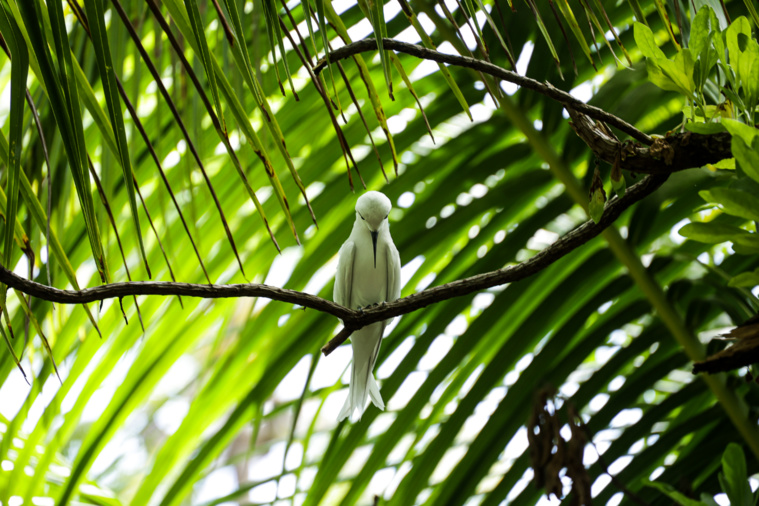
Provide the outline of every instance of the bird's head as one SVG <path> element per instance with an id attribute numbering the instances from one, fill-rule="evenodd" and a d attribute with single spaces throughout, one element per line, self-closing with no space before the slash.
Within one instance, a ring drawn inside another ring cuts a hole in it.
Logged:
<path id="1" fill-rule="evenodd" d="M 376 249 L 378 234 L 380 229 L 387 221 L 388 216 L 392 206 L 389 198 L 380 192 L 374 191 L 369 191 L 362 195 L 357 201 L 356 207 L 357 221 L 364 223 L 372 239 L 374 258 L 374 266 L 376 269 Z"/>
<path id="2" fill-rule="evenodd" d="M 363 222 L 370 232 L 378 232 L 380 228 L 387 218 L 392 206 L 389 198 L 380 192 L 374 191 L 369 191 L 358 198 L 355 210 L 357 214 L 357 218 Z"/>

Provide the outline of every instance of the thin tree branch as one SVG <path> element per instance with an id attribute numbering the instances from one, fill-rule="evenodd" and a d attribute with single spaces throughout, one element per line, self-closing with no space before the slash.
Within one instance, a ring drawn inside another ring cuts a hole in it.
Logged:
<path id="1" fill-rule="evenodd" d="M 546 268 L 578 247 L 595 237 L 614 222 L 627 208 L 653 192 L 667 179 L 667 175 L 656 174 L 648 176 L 628 189 L 623 198 L 611 198 L 600 221 L 596 223 L 589 221 L 579 226 L 531 258 L 521 263 L 424 290 L 393 302 L 358 311 L 347 308 L 328 300 L 307 293 L 260 284 L 211 285 L 169 282 L 128 282 L 107 284 L 77 291 L 56 289 L 23 278 L 0 266 L 0 282 L 39 299 L 66 304 L 83 304 L 112 298 L 141 295 L 182 296 L 212 298 L 261 297 L 296 304 L 336 316 L 343 321 L 344 327 L 338 335 L 322 348 L 322 352 L 327 355 L 345 341 L 352 332 L 372 323 L 409 313 L 438 302 L 462 296 L 496 286 L 521 280 Z"/>
<path id="2" fill-rule="evenodd" d="M 469 68 L 489 74 L 497 78 L 540 93 L 566 106 L 574 109 L 588 116 L 613 126 L 626 133 L 638 141 L 648 145 L 654 143 L 652 138 L 620 118 L 597 107 L 586 104 L 567 93 L 554 87 L 549 83 L 541 83 L 535 80 L 507 70 L 488 62 L 473 58 L 442 53 L 416 45 L 387 38 L 383 40 L 383 48 L 400 52 L 423 59 Z M 320 60 L 314 68 L 314 73 L 318 75 L 327 64 L 326 58 L 331 63 L 347 58 L 359 53 L 377 50 L 377 41 L 373 39 L 364 39 L 336 49 Z"/>

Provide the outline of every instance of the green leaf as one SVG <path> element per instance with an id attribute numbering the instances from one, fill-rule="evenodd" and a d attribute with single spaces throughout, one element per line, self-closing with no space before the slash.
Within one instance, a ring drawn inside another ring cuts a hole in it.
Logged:
<path id="1" fill-rule="evenodd" d="M 705 135 L 720 133 L 726 131 L 725 126 L 721 123 L 699 123 L 689 122 L 684 125 L 685 130 L 695 133 Z"/>
<path id="2" fill-rule="evenodd" d="M 82 117 L 77 85 L 74 80 L 72 59 L 64 23 L 61 3 L 53 2 L 48 13 L 58 59 L 58 70 L 54 70 L 48 42 L 40 27 L 39 22 L 47 18 L 42 16 L 40 11 L 44 5 L 36 2 L 19 2 L 21 15 L 42 75 L 56 121 L 58 125 L 81 207 L 92 252 L 101 278 L 104 282 L 108 282 L 110 278 L 103 250 L 91 192 L 82 122 Z"/>
<path id="3" fill-rule="evenodd" d="M 603 215 L 606 199 L 605 193 L 603 189 L 599 187 L 594 190 L 591 195 L 589 202 L 589 212 L 590 216 L 594 222 L 598 223 Z"/>
<path id="4" fill-rule="evenodd" d="M 734 247 L 753 248 L 759 248 L 759 234 L 757 233 L 745 231 L 747 233 L 735 235 L 732 239 Z"/>
<path id="5" fill-rule="evenodd" d="M 672 61 L 659 59 L 655 60 L 651 59 L 646 59 L 646 66 L 649 80 L 655 85 L 664 90 L 677 92 L 684 95 L 689 95 L 688 90 L 682 86 L 687 84 L 687 79 L 677 68 Z M 663 68 L 664 66 L 668 67 L 669 72 L 665 72 Z M 679 80 L 675 81 L 672 76 Z"/>
<path id="6" fill-rule="evenodd" d="M 285 215 L 296 242 L 300 243 L 287 199 L 268 153 L 253 129 L 238 99 L 225 79 L 219 79 L 219 83 L 239 126 L 248 140 L 256 155 L 262 162 L 275 194 Z M 245 40 L 235 1 L 225 0 L 233 20 L 235 41 L 232 45 L 234 58 L 249 88 L 254 91 L 258 103 L 263 108 L 263 98 L 260 86 L 252 70 L 246 44 L 240 42 Z M 294 91 L 291 79 L 278 22 L 279 18 L 273 7 L 268 1 L 264 0 L 263 6 L 267 16 L 272 18 L 267 22 L 267 31 L 271 37 L 270 41 L 275 48 L 273 34 L 270 26 L 274 24 L 280 44 L 280 49 L 291 86 Z M 269 225 L 260 202 L 251 187 L 237 157 L 233 156 L 233 163 L 267 229 Z M 227 139 L 222 135 L 222 140 L 229 153 L 232 154 L 232 148 Z M 273 234 L 270 234 L 277 248 L 280 248 Z M 272 52 L 275 67 L 277 66 L 273 48 Z"/>
<path id="7" fill-rule="evenodd" d="M 429 135 L 434 144 L 434 136 L 425 113 L 421 102 L 414 88 L 397 55 L 392 52 L 389 52 L 388 56 L 401 77 L 408 90 L 414 98 L 421 114 L 427 127 Z"/>
<path id="8" fill-rule="evenodd" d="M 704 86 L 711 75 L 714 67 L 718 61 L 718 56 L 716 50 L 709 46 L 707 46 L 698 56 L 697 66 L 700 76 L 697 82 L 697 86 L 701 93 Z"/>
<path id="9" fill-rule="evenodd" d="M 225 4 L 229 12 L 233 27 L 235 39 L 235 43 L 230 46 L 237 65 L 254 96 L 257 103 L 262 104 L 264 100 L 263 91 L 255 76 L 249 53 L 247 44 L 244 43 L 245 39 L 245 33 L 243 29 L 242 22 L 236 1 L 232 0 L 225 0 Z M 305 9 L 308 3 L 307 1 L 303 3 Z M 307 23 L 310 31 L 311 24 Z"/>
<path id="10" fill-rule="evenodd" d="M 731 505 L 736 506 L 753 506 L 753 495 L 749 484 L 744 453 L 740 446 L 734 443 L 730 443 L 722 456 L 723 473 L 719 476 Z"/>
<path id="11" fill-rule="evenodd" d="M 725 32 L 727 49 L 730 63 L 735 69 L 738 69 L 741 54 L 747 50 L 748 43 L 751 39 L 751 28 L 748 20 L 745 16 L 740 16 L 732 21 L 732 22 Z"/>
<path id="12" fill-rule="evenodd" d="M 586 15 L 591 33 L 593 33 L 593 26 L 595 26 L 599 33 L 606 33 L 608 29 L 603 27 L 597 17 L 589 2 L 581 2 Z M 621 65 L 621 61 L 617 57 L 612 45 L 608 39 L 605 37 L 600 37 L 603 41 L 616 61 Z M 625 50 L 625 55 L 629 61 L 629 56 Z"/>
<path id="13" fill-rule="evenodd" d="M 327 26 L 325 18 L 325 12 L 329 9 L 331 9 L 331 2 L 325 5 L 325 0 L 314 0 L 316 5 L 317 20 L 319 25 L 319 31 L 321 35 L 325 57 L 329 51 L 329 45 L 327 33 Z M 339 96 L 337 91 L 332 64 L 329 60 L 327 64 L 332 84 L 334 96 L 339 105 Z"/>
<path id="14" fill-rule="evenodd" d="M 470 21 L 474 25 L 475 35 L 478 44 L 481 44 L 483 49 L 486 54 L 488 53 L 488 49 L 485 43 L 482 31 L 479 22 L 477 22 L 476 15 L 477 11 L 474 5 L 473 0 L 464 0 L 463 3 L 458 4 L 463 8 L 465 15 Z M 526 1 L 529 5 L 530 0 Z"/>
<path id="15" fill-rule="evenodd" d="M 91 34 L 91 39 L 93 43 L 106 101 L 116 141 L 123 174 L 123 180 L 126 188 L 133 221 L 143 262 L 149 278 L 152 277 L 144 246 L 136 201 L 132 170 L 123 117 L 123 110 L 120 101 L 116 76 L 113 65 L 104 19 L 103 3 L 99 0 L 83 0 L 88 17 Z M 102 167 L 103 172 L 111 169 L 108 167 Z"/>
<path id="16" fill-rule="evenodd" d="M 284 42 L 280 28 L 280 18 L 273 0 L 262 0 L 263 9 L 266 19 L 266 27 L 271 49 L 272 59 L 272 63 L 279 80 L 279 71 L 274 47 L 278 47 L 280 52 L 280 58 L 283 64 L 287 78 L 290 84 L 293 94 L 296 94 L 288 62 Z M 284 96 L 284 88 L 280 80 L 280 87 Z"/>
<path id="17" fill-rule="evenodd" d="M 720 91 L 727 97 L 739 111 L 747 108 L 741 95 L 730 89 L 723 87 Z"/>
<path id="18" fill-rule="evenodd" d="M 420 23 L 415 13 L 406 0 L 399 0 L 402 10 L 420 37 L 424 46 L 430 49 L 437 50 L 435 45 Z M 471 121 L 473 119 L 470 111 L 469 106 L 460 89 L 454 80 L 447 66 L 438 62 L 439 69 L 451 90 L 464 111 L 468 116 Z M 308 4 L 308 2 L 304 2 L 304 6 Z"/>
<path id="19" fill-rule="evenodd" d="M 752 0 L 744 0 L 744 3 L 751 16 L 751 18 L 755 26 L 759 29 L 759 13 L 756 9 L 756 6 Z"/>
<path id="20" fill-rule="evenodd" d="M 713 33 L 712 39 L 712 43 L 716 49 L 719 60 L 724 64 L 727 70 L 727 57 L 726 35 L 725 30 L 721 30 L 723 31 Z M 728 79 L 732 79 L 732 72 L 726 71 Z"/>
<path id="21" fill-rule="evenodd" d="M 689 46 L 693 53 L 699 55 L 706 48 L 710 46 L 712 32 L 719 32 L 719 26 L 714 12 L 711 7 L 707 5 L 703 5 L 699 9 L 695 17 L 692 22 L 690 31 Z"/>
<path id="22" fill-rule="evenodd" d="M 759 285 L 759 270 L 756 270 L 752 272 L 747 272 L 739 274 L 730 279 L 728 286 L 735 287 L 752 288 Z"/>
<path id="23" fill-rule="evenodd" d="M 18 300 L 23 311 L 33 326 L 42 342 L 46 352 L 53 366 L 56 375 L 60 383 L 63 383 L 60 377 L 57 365 L 51 348 L 49 342 L 32 310 L 23 294 L 19 291 L 14 289 L 14 292 Z"/>
<path id="24" fill-rule="evenodd" d="M 724 159 L 714 164 L 713 165 L 714 168 L 719 169 L 731 170 L 735 170 L 735 160 L 734 158 L 730 158 L 728 159 Z"/>
<path id="25" fill-rule="evenodd" d="M 687 224 L 679 229 L 678 233 L 682 236 L 695 241 L 711 244 L 715 244 L 733 240 L 736 236 L 750 233 L 739 227 L 715 222 L 711 222 L 694 222 Z"/>
<path id="26" fill-rule="evenodd" d="M 653 59 L 666 59 L 666 56 L 656 43 L 653 33 L 649 27 L 639 22 L 634 22 L 634 36 L 636 44 L 638 48 L 646 58 Z"/>
<path id="27" fill-rule="evenodd" d="M 759 137 L 756 137 L 752 143 L 751 148 L 740 136 L 733 136 L 731 140 L 731 150 L 734 157 L 739 163 L 742 170 L 755 181 L 759 183 Z"/>
<path id="28" fill-rule="evenodd" d="M 683 91 L 682 93 L 689 98 L 695 90 L 695 84 L 693 76 L 694 68 L 694 61 L 693 56 L 690 50 L 686 48 L 677 53 L 671 63 L 665 63 L 661 65 L 663 72 L 669 76 Z"/>
<path id="29" fill-rule="evenodd" d="M 609 19 L 609 16 L 601 1 L 602 0 L 592 0 L 598 10 L 606 23 L 606 30 L 603 30 L 603 33 L 611 32 L 612 35 L 625 56 L 628 65 L 632 66 L 632 61 L 624 45 L 618 35 L 617 30 Z M 608 45 L 610 51 L 612 46 Z M 606 35 L 604 35 L 604 39 L 606 40 Z"/>
<path id="30" fill-rule="evenodd" d="M 719 187 L 708 190 L 703 190 L 698 193 L 707 202 L 720 204 L 724 211 L 728 214 L 741 217 L 750 220 L 759 221 L 759 198 L 750 193 L 740 190 Z"/>
<path id="31" fill-rule="evenodd" d="M 304 13 L 304 19 L 307 20 L 305 24 L 306 24 L 311 42 L 313 54 L 315 58 L 318 57 L 318 52 L 316 44 L 316 40 L 314 36 L 313 29 L 312 20 L 314 19 L 314 15 L 310 4 L 310 0 L 304 0 L 300 3 Z M 325 53 L 326 56 L 326 50 Z"/>
<path id="32" fill-rule="evenodd" d="M 13 345 L 9 339 L 7 334 L 0 324 L 0 333 L 2 333 L 4 340 L 9 351 L 13 359 L 16 366 L 21 373 L 27 383 L 29 383 L 26 374 L 14 349 Z M 7 308 L 5 302 L 0 302 L 0 307 L 3 311 L 3 313 L 7 315 Z"/>
<path id="33" fill-rule="evenodd" d="M 759 134 L 759 130 L 734 119 L 724 118 L 720 121 L 733 137 L 738 136 L 748 145 L 752 145 L 755 139 Z"/>
<path id="34" fill-rule="evenodd" d="M 683 506 L 706 506 L 705 503 L 691 499 L 682 493 L 678 491 L 672 486 L 668 484 L 660 482 L 651 481 L 647 479 L 642 480 L 643 485 L 656 489 L 670 498 Z"/>
<path id="35" fill-rule="evenodd" d="M 387 122 L 387 116 L 380 100 L 372 79 L 371 79 L 369 69 L 361 55 L 357 55 L 353 58 L 358 67 L 362 80 L 365 85 L 376 117 L 384 133 L 390 147 L 392 157 L 396 172 L 398 168 L 398 157 L 394 141 Z M 322 4 L 326 18 L 341 38 L 347 42 L 352 42 L 346 27 L 340 17 L 336 12 L 330 2 L 325 2 L 322 0 L 317 0 L 317 5 Z M 323 36 L 326 44 L 326 35 Z"/>
<path id="36" fill-rule="evenodd" d="M 742 244 L 738 243 L 733 243 L 733 249 L 737 254 L 742 255 L 755 255 L 759 254 L 759 246 L 746 246 Z"/>
<path id="37" fill-rule="evenodd" d="M 690 39 L 689 43 L 692 53 L 697 59 L 694 70 L 694 78 L 699 94 L 702 94 L 702 89 L 711 73 L 712 69 L 719 59 L 716 51 L 712 46 L 712 40 L 715 35 L 719 35 L 719 23 L 711 7 L 707 5 L 702 5 L 691 26 Z"/>
<path id="38" fill-rule="evenodd" d="M 213 55 L 211 55 L 211 64 L 216 77 L 227 102 L 241 129 L 251 143 L 256 154 L 264 163 L 264 167 L 272 183 L 273 189 L 284 211 L 289 208 L 278 177 L 271 163 L 271 158 L 264 146 L 255 140 L 255 134 L 249 135 L 252 128 L 246 114 L 234 92 L 226 76 Z M 236 49 L 233 53 L 248 85 L 254 91 L 253 95 L 260 110 L 265 118 L 264 123 L 274 139 L 276 145 L 287 165 L 292 177 L 305 200 L 313 221 L 316 220 L 305 192 L 305 187 L 286 148 L 285 140 L 276 118 L 261 90 L 260 84 L 253 73 L 245 71 L 244 54 Z M 168 9 L 185 37 L 189 37 L 192 31 L 184 10 L 182 10 L 178 0 L 165 0 L 164 4 Z M 297 237 L 291 215 L 289 211 L 285 211 L 287 219 L 296 238 Z M 226 148 L 229 142 L 224 132 L 216 130 Z M 265 215 L 261 214 L 261 218 L 268 229 L 268 224 Z M 255 203 L 257 198 L 251 197 L 258 210 L 260 208 Z M 273 234 L 270 234 L 272 241 L 277 244 Z M 231 157 L 235 156 L 232 151 L 228 151 Z M 237 169 L 237 162 L 233 161 Z"/>
<path id="39" fill-rule="evenodd" d="M 26 85 L 29 63 L 28 52 L 25 43 L 17 25 L 13 19 L 9 17 L 4 7 L 0 5 L 0 30 L 10 50 L 12 59 L 11 64 L 11 84 L 10 141 L 8 153 L 8 171 L 6 187 L 7 205 L 5 213 L 6 217 L 6 223 L 3 246 L 3 265 L 7 268 L 12 269 L 12 251 L 14 236 L 14 225 L 18 207 L 19 181 L 21 169 L 21 155 L 24 130 L 24 114 Z M 3 286 L 0 293 L 0 299 L 5 300 L 5 287 Z"/>
<path id="40" fill-rule="evenodd" d="M 43 231 L 46 227 L 48 218 L 33 190 L 26 174 L 21 170 L 20 175 L 20 194 L 28 210 L 37 226 Z M 54 230 L 51 230 L 49 248 L 63 270 L 66 277 L 74 289 L 80 290 L 80 286 L 77 280 L 75 272 Z M 0 130 L 0 159 L 7 165 L 8 141 Z M 97 323 L 88 306 L 84 303 L 82 307 L 95 328 L 99 331 Z M 5 207 L 6 196 L 0 188 L 0 207 Z M 19 237 L 25 236 L 19 223 L 17 222 L 16 232 Z M 23 247 L 23 241 L 18 243 Z"/>
<path id="41" fill-rule="evenodd" d="M 749 46 L 751 49 L 744 52 L 740 57 L 738 68 L 743 93 L 746 99 L 747 106 L 750 110 L 754 109 L 759 101 L 759 49 L 756 42 L 752 40 Z"/>
<path id="42" fill-rule="evenodd" d="M 620 198 L 624 196 L 626 191 L 626 182 L 618 163 L 613 165 L 611 173 L 611 181 L 612 187 L 615 192 Z"/>
<path id="43" fill-rule="evenodd" d="M 489 12 L 481 0 L 476 0 L 477 3 L 481 12 L 485 15 L 487 23 L 488 23 L 495 34 L 502 48 L 506 54 L 510 62 L 514 62 L 515 60 L 509 48 L 501 35 L 500 31 L 497 27 Z M 584 39 L 582 41 L 584 44 Z"/>
<path id="44" fill-rule="evenodd" d="M 662 22 L 666 28 L 670 38 L 670 40 L 676 49 L 680 50 L 680 46 L 675 35 L 673 31 L 672 24 L 667 13 L 666 8 L 662 0 L 654 0 L 654 3 L 659 14 Z"/>
<path id="45" fill-rule="evenodd" d="M 559 57 L 551 38 L 550 33 L 543 20 L 535 0 L 528 0 L 527 2 L 533 12 L 536 22 L 545 42 L 548 46 L 560 76 L 563 80 L 563 75 L 561 70 Z M 475 22 L 475 26 L 479 26 L 478 23 Z"/>
<path id="46" fill-rule="evenodd" d="M 386 84 L 388 88 L 389 95 L 392 100 L 393 96 L 392 71 L 387 54 L 383 49 L 383 45 L 382 40 L 387 37 L 387 27 L 384 16 L 384 1 L 380 0 L 366 0 L 368 6 L 368 10 L 371 14 L 369 18 L 374 25 L 374 35 L 377 40 L 378 50 L 385 75 Z"/>
<path id="47" fill-rule="evenodd" d="M 226 126 L 220 100 L 215 73 L 211 61 L 211 56 L 207 41 L 205 34 L 205 28 L 197 4 L 197 0 L 184 0 L 184 2 L 196 43 L 200 49 L 199 56 L 206 73 L 209 84 L 211 88 L 211 92 L 222 131 L 226 134 Z"/>
<path id="48" fill-rule="evenodd" d="M 585 36 L 581 29 L 577 20 L 572 10 L 568 0 L 558 0 L 556 3 L 570 27 L 583 52 L 591 64 L 595 67 L 595 63 L 590 52 L 590 48 L 585 40 Z"/>

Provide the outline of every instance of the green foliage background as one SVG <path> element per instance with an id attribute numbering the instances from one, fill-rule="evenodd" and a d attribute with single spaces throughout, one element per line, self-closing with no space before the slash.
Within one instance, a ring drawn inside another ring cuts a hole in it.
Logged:
<path id="1" fill-rule="evenodd" d="M 758 256 L 734 254 L 729 243 L 712 245 L 686 240 L 675 232 L 690 219 L 754 229 L 754 224 L 705 205 L 698 192 L 735 184 L 732 171 L 703 168 L 674 174 L 660 190 L 623 215 L 612 233 L 595 239 L 532 278 L 478 295 L 457 298 L 404 316 L 385 339 L 378 364 L 386 413 L 370 407 L 359 424 L 334 423 L 346 393 L 347 349 L 322 358 L 319 349 L 337 329 L 334 317 L 272 301 L 141 297 L 82 308 L 31 300 L 32 324 L 25 326 L 24 303 L 12 292 L 5 302 L 15 336 L 6 338 L 32 385 L 26 385 L 10 351 L 1 354 L 0 499 L 4 505 L 50 496 L 59 504 L 199 504 L 203 487 L 233 503 L 256 504 L 278 486 L 281 504 L 371 504 L 375 494 L 389 504 L 535 504 L 542 493 L 531 486 L 525 426 L 535 390 L 550 383 L 579 408 L 599 450 L 618 478 L 652 505 L 670 501 L 645 483 L 648 478 L 716 494 L 722 453 L 729 441 L 746 445 L 748 475 L 758 471 L 756 424 L 759 387 L 734 373 L 703 381 L 690 374 L 691 359 L 672 335 L 673 324 L 696 356 L 717 331 L 753 316 L 758 303 L 748 288 L 727 286 L 732 276 L 759 268 Z M 0 54 L 5 151 L 20 146 L 20 156 L 3 159 L 3 189 L 21 186 L 16 215 L 4 192 L 0 206 L 15 224 L 5 243 L 6 266 L 60 288 L 93 287 L 102 281 L 147 280 L 149 263 L 153 280 L 234 283 L 250 280 L 331 296 L 335 254 L 351 228 L 354 201 L 338 136 L 322 99 L 298 56 L 282 41 L 298 100 L 294 99 L 280 55 L 276 16 L 292 31 L 292 21 L 279 3 L 230 0 L 220 6 L 236 38 L 231 45 L 211 1 L 122 2 L 148 57 L 141 55 L 110 2 L 84 1 L 94 43 L 68 3 L 37 0 L 1 0 L 9 29 L 0 28 L 9 47 L 27 47 L 31 65 L 27 82 L 49 153 L 49 167 L 28 103 L 20 120 L 9 117 L 20 108 L 9 58 Z M 408 280 L 402 295 L 524 260 L 587 218 L 577 192 L 588 188 L 595 160 L 555 103 L 535 93 L 508 88 L 496 109 L 479 74 L 450 66 L 453 88 L 436 66 L 398 54 L 435 136 L 433 145 L 417 103 L 392 66 L 395 100 L 389 100 L 380 56 L 363 54 L 372 85 L 366 87 L 355 61 L 343 61 L 350 93 L 335 64 L 320 83 L 345 112 L 333 111 L 367 187 L 385 192 L 397 206 L 389 217 Z M 646 21 L 664 52 L 673 55 L 679 39 L 673 3 L 556 1 L 560 15 L 541 3 L 499 3 L 505 25 L 490 1 L 452 9 L 458 26 L 466 26 L 463 10 L 488 10 L 500 35 L 496 36 L 481 11 L 478 22 L 492 62 L 509 68 L 508 45 L 528 76 L 564 89 L 592 91 L 591 102 L 650 133 L 663 134 L 681 123 L 684 98 L 651 85 L 633 37 L 633 20 Z M 363 38 L 374 24 L 392 38 L 415 33 L 396 3 L 366 4 L 372 23 L 356 4 L 345 3 L 338 19 Z M 467 52 L 454 27 L 433 3 L 410 3 L 433 42 L 443 50 Z M 116 76 L 133 105 L 188 226 L 189 235 L 134 120 L 116 100 Z M 589 446 L 586 457 L 598 504 L 622 499 Z M 169 24 L 202 86 L 196 88 L 149 5 Z M 602 7 L 625 50 L 586 25 L 588 11 L 603 21 Z M 155 66 L 189 134 L 190 144 L 151 75 L 148 60 Z M 312 10 L 320 18 L 329 3 L 286 4 L 297 24 Z M 198 153 L 235 242 L 239 262 L 192 148 Z M 675 2 L 686 34 L 694 8 L 708 2 Z M 751 14 L 751 1 L 724 2 L 731 18 Z M 391 145 L 377 120 L 386 116 L 399 166 L 395 177 Z M 144 200 L 126 190 L 130 164 Z M 298 174 L 319 225 L 315 227 L 293 171 Z M 96 57 L 107 43 L 114 74 Z M 268 234 L 257 200 L 283 253 L 279 256 Z M 39 331 L 43 332 L 60 371 L 60 383 Z M 751 430 L 742 436 L 728 415 L 742 419 Z M 374 141 L 388 177 L 387 183 L 371 147 Z M 99 196 L 85 154 L 104 188 Z M 46 238 L 47 199 L 50 203 L 50 240 Z M 350 101 L 354 93 L 368 128 Z M 322 35 L 315 33 L 314 42 L 323 56 Z M 42 46 L 52 52 L 47 62 L 40 58 Z M 222 488 L 220 475 L 235 477 Z M 471 105 L 471 122 L 461 100 Z"/>

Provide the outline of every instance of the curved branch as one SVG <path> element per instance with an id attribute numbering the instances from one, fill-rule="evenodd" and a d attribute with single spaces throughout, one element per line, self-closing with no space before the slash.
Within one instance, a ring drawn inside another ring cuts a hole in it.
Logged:
<path id="1" fill-rule="evenodd" d="M 114 298 L 140 295 L 183 296 L 212 299 L 219 298 L 260 297 L 291 303 L 318 310 L 352 322 L 357 311 L 353 311 L 331 301 L 303 292 L 262 284 L 233 284 L 225 285 L 143 281 L 112 283 L 79 290 L 63 290 L 47 286 L 21 277 L 0 266 L 0 283 L 4 283 L 24 293 L 43 300 L 65 304 L 84 304 Z"/>
<path id="2" fill-rule="evenodd" d="M 699 134 L 688 132 L 675 134 L 662 138 L 656 138 L 650 148 L 621 142 L 610 132 L 600 124 L 571 107 L 566 107 L 572 120 L 571 125 L 575 132 L 593 151 L 601 159 L 610 164 L 619 163 L 621 169 L 633 172 L 649 174 L 658 173 L 669 173 L 702 166 L 733 157 L 731 150 L 731 135 L 726 132 L 711 134 Z"/>
<path id="3" fill-rule="evenodd" d="M 540 93 L 566 106 L 574 109 L 588 116 L 613 126 L 626 133 L 638 141 L 648 145 L 652 144 L 653 139 L 622 119 L 597 107 L 586 104 L 567 93 L 553 86 L 549 83 L 541 83 L 535 80 L 507 70 L 488 62 L 464 56 L 446 54 L 419 46 L 387 38 L 383 38 L 383 48 L 400 52 L 423 59 L 469 68 L 491 75 L 497 78 Z M 314 73 L 318 75 L 327 64 L 326 58 L 331 63 L 347 58 L 359 53 L 377 49 L 377 41 L 373 39 L 364 39 L 339 48 L 331 52 L 314 67 Z"/>
<path id="4" fill-rule="evenodd" d="M 372 323 L 412 312 L 435 303 L 526 278 L 542 270 L 599 234 L 616 220 L 627 208 L 653 192 L 667 179 L 667 175 L 649 175 L 628 189 L 623 198 L 611 198 L 599 223 L 589 221 L 577 227 L 531 258 L 519 264 L 434 287 L 384 305 L 355 311 L 314 295 L 287 289 L 260 284 L 209 285 L 171 282 L 128 282 L 108 284 L 76 291 L 56 289 L 23 278 L 0 266 L 0 282 L 39 299 L 66 304 L 82 304 L 113 298 L 141 295 L 181 296 L 209 298 L 260 297 L 296 304 L 330 314 L 343 320 L 344 327 L 337 336 L 321 349 L 326 356 L 345 341 L 352 332 Z"/>

